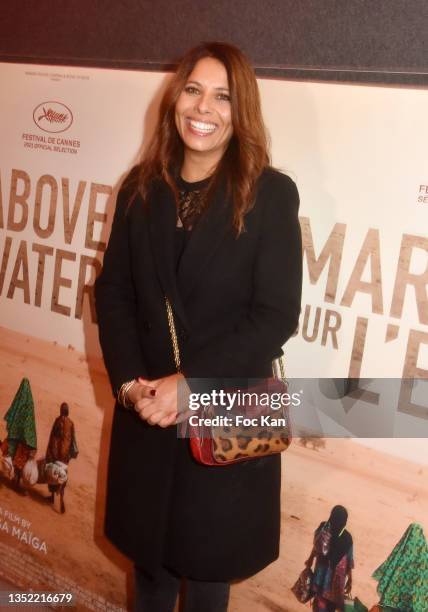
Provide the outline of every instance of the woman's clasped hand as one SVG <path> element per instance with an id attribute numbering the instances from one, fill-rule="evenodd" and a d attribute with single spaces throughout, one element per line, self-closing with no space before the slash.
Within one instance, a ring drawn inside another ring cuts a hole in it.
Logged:
<path id="1" fill-rule="evenodd" d="M 134 409 L 142 419 L 151 425 L 157 425 L 161 427 L 167 427 L 181 421 L 187 414 L 184 401 L 188 395 L 189 390 L 184 377 L 181 373 L 174 373 L 174 374 L 161 378 L 153 380 L 149 380 L 139 377 L 127 393 L 127 400 L 133 404 Z M 179 385 L 183 385 L 182 386 L 179 394 Z M 180 398 L 180 409 L 178 400 L 179 396 Z"/>

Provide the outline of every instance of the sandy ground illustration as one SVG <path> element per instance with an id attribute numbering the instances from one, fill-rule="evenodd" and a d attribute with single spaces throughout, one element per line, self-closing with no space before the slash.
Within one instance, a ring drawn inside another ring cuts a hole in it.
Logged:
<path id="1" fill-rule="evenodd" d="M 0 476 L 0 507 L 29 521 L 32 533 L 46 542 L 47 555 L 0 530 L 0 541 L 31 555 L 40 565 L 72 579 L 85 589 L 98 593 L 111 603 L 131 610 L 132 598 L 132 567 L 102 536 L 106 462 L 113 401 L 104 368 L 99 359 L 91 359 L 73 349 L 0 328 L 0 418 L 0 440 L 5 437 L 4 416 L 23 377 L 29 377 L 35 404 L 38 441 L 38 459 L 44 456 L 51 426 L 63 401 L 69 402 L 70 415 L 75 425 L 79 456 L 69 464 L 69 479 L 65 491 L 66 513 L 62 514 L 47 502 L 47 485 L 37 485 L 25 496 L 17 492 Z M 375 568 L 384 560 L 411 521 L 419 521 L 428 533 L 428 466 L 407 461 L 347 440 L 324 440 L 325 446 L 316 449 L 295 440 L 284 456 L 281 554 L 279 560 L 256 576 L 232 587 L 230 612 L 297 612 L 306 608 L 295 600 L 290 590 L 310 552 L 313 530 L 327 517 L 332 506 L 341 503 L 349 509 L 349 527 L 354 539 L 355 572 L 353 593 L 369 605 L 376 602 L 375 582 L 370 577 Z M 28 586 L 37 589 L 34 578 Z"/>

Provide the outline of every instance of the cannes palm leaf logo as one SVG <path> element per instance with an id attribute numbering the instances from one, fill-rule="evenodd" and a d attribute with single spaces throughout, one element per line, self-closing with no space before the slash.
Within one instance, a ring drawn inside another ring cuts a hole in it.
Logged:
<path id="1" fill-rule="evenodd" d="M 48 101 L 40 104 L 33 110 L 33 119 L 36 124 L 41 130 L 54 133 L 63 132 L 70 128 L 73 121 L 73 115 L 70 109 L 65 104 L 54 101 Z"/>

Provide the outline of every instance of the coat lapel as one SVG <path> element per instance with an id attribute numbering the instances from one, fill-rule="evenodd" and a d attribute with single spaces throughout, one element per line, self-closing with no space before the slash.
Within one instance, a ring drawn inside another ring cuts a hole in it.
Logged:
<path id="1" fill-rule="evenodd" d="M 208 207 L 204 212 L 193 230 L 191 238 L 186 247 L 182 256 L 178 272 L 178 284 L 180 295 L 184 303 L 187 301 L 203 275 L 204 269 L 214 254 L 225 235 L 231 226 L 231 209 L 226 199 L 224 186 L 220 186 L 216 191 Z"/>
<path id="2" fill-rule="evenodd" d="M 177 290 L 176 275 L 174 267 L 175 261 L 175 255 L 174 251 L 175 245 L 176 207 L 174 195 L 170 188 L 164 181 L 160 181 L 154 188 L 150 198 L 149 213 L 149 225 L 151 246 L 155 261 L 159 280 L 164 293 L 172 305 L 174 312 L 180 319 L 185 328 L 189 328 L 181 300 Z"/>
<path id="3" fill-rule="evenodd" d="M 178 273 L 175 272 L 175 254 L 174 250 L 176 219 L 176 207 L 174 195 L 170 188 L 164 181 L 160 181 L 153 190 L 150 200 L 149 213 L 149 221 L 151 245 L 155 260 L 159 279 L 164 293 L 170 300 L 175 312 L 179 317 L 184 326 L 189 329 L 186 318 L 184 305 L 202 277 L 203 270 L 215 252 L 226 233 L 231 226 L 231 210 L 226 200 L 224 187 L 220 187 L 216 192 L 206 211 L 202 215 L 195 227 L 181 258 Z"/>

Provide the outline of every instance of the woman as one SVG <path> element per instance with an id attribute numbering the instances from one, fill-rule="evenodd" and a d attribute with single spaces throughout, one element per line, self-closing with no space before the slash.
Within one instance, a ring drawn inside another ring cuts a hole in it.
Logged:
<path id="1" fill-rule="evenodd" d="M 14 482 L 20 491 L 26 494 L 26 490 L 21 488 L 21 478 L 24 467 L 28 460 L 34 459 L 37 451 L 37 438 L 33 396 L 32 395 L 30 383 L 27 378 L 23 378 L 16 394 L 4 418 L 6 422 L 7 434 L 7 438 L 0 444 L 0 449 L 4 457 L 11 457 L 11 464 L 14 469 Z"/>
<path id="2" fill-rule="evenodd" d="M 373 572 L 373 576 L 378 582 L 377 591 L 381 597 L 379 609 L 383 611 L 399 612 L 426 612 L 428 608 L 428 546 L 422 526 L 414 522 L 408 527 L 400 540 L 384 563 Z"/>
<path id="3" fill-rule="evenodd" d="M 157 126 L 143 162 L 132 173 L 119 193 L 103 269 L 96 283 L 96 299 L 101 347 L 117 403 L 114 415 L 109 462 L 106 525 L 107 537 L 135 562 L 137 610 L 166 612 L 173 609 L 182 576 L 187 579 L 186 611 L 226 611 L 230 580 L 251 576 L 278 557 L 280 521 L 280 456 L 271 456 L 229 466 L 209 468 L 192 460 L 188 440 L 177 438 L 177 385 L 200 388 L 202 379 L 265 377 L 271 375 L 271 362 L 297 327 L 300 309 L 302 261 L 297 188 L 291 179 L 270 167 L 256 78 L 250 64 L 239 50 L 229 44 L 211 43 L 198 46 L 184 55 L 162 98 Z M 164 296 L 171 302 L 180 346 L 181 372 L 176 372 Z"/>
<path id="4" fill-rule="evenodd" d="M 305 565 L 311 569 L 314 559 L 316 559 L 313 584 L 314 596 L 312 608 L 316 612 L 331 612 L 344 609 L 344 596 L 350 594 L 352 586 L 352 570 L 354 566 L 353 557 L 353 542 L 351 534 L 345 528 L 348 516 L 347 510 L 343 506 L 337 505 L 332 510 L 328 521 L 321 523 L 314 534 L 314 545 L 310 556 Z"/>

